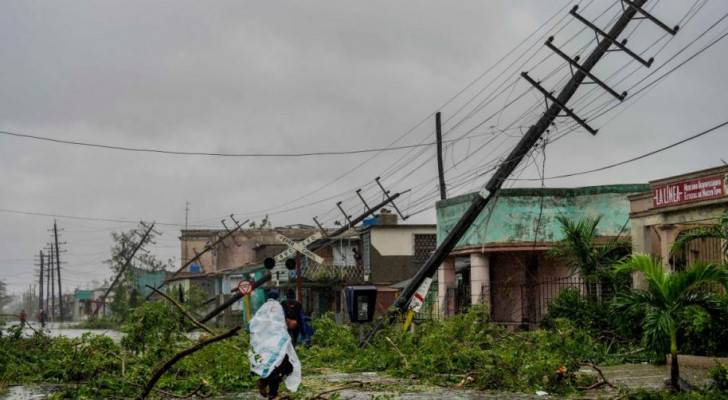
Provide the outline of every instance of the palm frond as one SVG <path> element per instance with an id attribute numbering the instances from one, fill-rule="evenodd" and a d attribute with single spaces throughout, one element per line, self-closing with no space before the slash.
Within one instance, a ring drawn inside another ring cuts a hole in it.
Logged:
<path id="1" fill-rule="evenodd" d="M 643 328 L 645 338 L 648 346 L 652 349 L 661 352 L 663 352 L 669 348 L 669 339 L 672 333 L 676 328 L 676 322 L 672 315 L 667 310 L 651 308 L 646 312 Z"/>
<path id="2" fill-rule="evenodd" d="M 703 263 L 692 264 L 687 270 L 672 275 L 667 286 L 668 292 L 668 296 L 672 298 L 677 298 L 683 294 L 691 292 L 692 290 L 702 286 L 707 283 L 717 283 L 722 285 L 728 290 L 728 271 L 724 267 L 713 264 Z"/>

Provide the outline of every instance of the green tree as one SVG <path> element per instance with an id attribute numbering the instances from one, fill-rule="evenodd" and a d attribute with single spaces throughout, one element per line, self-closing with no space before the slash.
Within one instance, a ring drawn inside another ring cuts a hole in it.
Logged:
<path id="1" fill-rule="evenodd" d="M 137 271 L 160 271 L 170 269 L 174 266 L 174 259 L 163 261 L 159 259 L 153 254 L 145 250 L 156 244 L 155 240 L 158 236 L 153 230 L 144 245 L 134 256 L 129 266 L 124 271 L 114 289 L 114 296 L 111 302 L 110 307 L 115 320 L 119 322 L 125 322 L 131 310 L 140 305 L 143 301 L 137 281 Z M 104 262 L 110 267 L 115 276 L 119 273 L 136 245 L 141 238 L 137 230 L 124 231 L 112 233 L 113 244 L 111 250 L 111 258 Z"/>
<path id="2" fill-rule="evenodd" d="M 717 224 L 690 230 L 679 235 L 673 244 L 670 252 L 674 254 L 683 251 L 687 246 L 691 242 L 698 239 L 713 238 L 721 239 L 722 243 L 722 248 L 724 259 L 728 258 L 728 210 L 726 210 L 719 220 Z"/>
<path id="3" fill-rule="evenodd" d="M 556 217 L 560 225 L 564 238 L 553 248 L 548 252 L 551 256 L 563 259 L 573 272 L 578 272 L 587 282 L 587 293 L 590 298 L 593 294 L 593 284 L 598 282 L 608 273 L 611 266 L 628 255 L 630 250 L 629 242 L 617 239 L 604 242 L 597 241 L 598 233 L 597 227 L 601 218 L 584 218 L 577 220 L 570 219 L 565 216 L 561 215 Z"/>
<path id="4" fill-rule="evenodd" d="M 643 336 L 649 346 L 660 353 L 669 350 L 671 358 L 670 383 L 674 390 L 679 390 L 678 339 L 678 331 L 686 310 L 691 307 L 701 308 L 709 312 L 719 312 L 718 293 L 715 286 L 709 283 L 719 283 L 728 289 L 728 271 L 723 267 L 712 264 L 696 264 L 684 271 L 674 272 L 666 271 L 660 263 L 649 256 L 640 254 L 632 257 L 618 264 L 615 268 L 618 272 L 639 272 L 643 274 L 647 285 L 645 290 L 633 290 L 618 297 L 616 304 L 617 310 L 636 312 L 640 310 L 644 311 Z"/>

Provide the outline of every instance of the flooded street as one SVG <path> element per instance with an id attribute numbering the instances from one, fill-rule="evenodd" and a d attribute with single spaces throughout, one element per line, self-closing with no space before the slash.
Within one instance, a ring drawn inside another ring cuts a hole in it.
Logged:
<path id="1" fill-rule="evenodd" d="M 51 337 L 59 337 L 76 338 L 81 337 L 84 333 L 89 333 L 93 335 L 103 335 L 111 337 L 116 342 L 120 341 L 123 335 L 120 331 L 109 329 L 79 329 L 74 327 L 78 325 L 78 322 L 66 322 L 62 323 L 58 322 L 50 322 L 45 324 L 45 327 L 41 327 L 40 323 L 31 320 L 30 327 L 24 328 L 23 333 L 24 336 L 29 337 L 33 335 L 35 331 L 42 330 Z M 18 321 L 13 321 L 6 326 L 10 326 L 18 324 Z"/>

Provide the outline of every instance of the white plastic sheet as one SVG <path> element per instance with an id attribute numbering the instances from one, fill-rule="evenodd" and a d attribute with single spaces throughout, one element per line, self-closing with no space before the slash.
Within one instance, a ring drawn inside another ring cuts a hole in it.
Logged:
<path id="1" fill-rule="evenodd" d="M 287 354 L 289 361 L 293 366 L 293 372 L 284 379 L 284 383 L 289 390 L 295 392 L 301 382 L 301 365 L 294 348 L 290 337 L 287 331 L 284 314 L 281 304 L 277 300 L 269 299 L 255 314 L 250 323 L 251 344 L 248 354 L 251 371 L 264 378 L 268 377 L 273 370 L 282 363 Z"/>

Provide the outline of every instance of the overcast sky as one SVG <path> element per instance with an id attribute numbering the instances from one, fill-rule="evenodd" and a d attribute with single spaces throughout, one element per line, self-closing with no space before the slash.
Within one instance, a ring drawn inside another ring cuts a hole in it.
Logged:
<path id="1" fill-rule="evenodd" d="M 465 1 L 212 1 L 140 1 L 5 1 L 0 4 L 0 130 L 76 141 L 183 151 L 285 153 L 385 147 L 400 137 L 397 146 L 433 141 L 434 118 L 430 115 L 546 21 L 549 29 L 571 23 L 556 35 L 555 43 L 572 55 L 593 49 L 594 33 L 578 31 L 583 27 L 561 8 L 576 1 L 511 0 Z M 297 158 L 215 158 L 124 152 L 58 144 L 0 135 L 0 276 L 15 293 L 35 283 L 33 258 L 49 239 L 54 217 L 20 214 L 24 212 L 107 219 L 158 221 L 163 235 L 149 250 L 163 258 L 178 257 L 178 232 L 185 220 L 185 202 L 190 201 L 189 224 L 215 226 L 230 212 L 259 219 L 268 211 L 274 225 L 311 223 L 314 215 L 330 224 L 342 217 L 334 212 L 337 198 L 353 213 L 358 212 L 353 190 L 364 185 L 368 201 L 382 200 L 371 180 L 383 172 L 383 183 L 395 191 L 417 188 L 400 199 L 400 207 L 412 212 L 434 204 L 434 147 L 381 153 L 346 176 L 342 175 L 375 154 Z M 547 146 L 546 175 L 551 176 L 617 162 L 687 137 L 726 119 L 728 44 L 721 42 L 621 108 L 592 123 L 601 130 L 595 138 L 580 129 Z M 543 29 L 528 44 L 537 43 L 530 53 L 525 46 L 442 109 L 447 138 L 467 137 L 449 145 L 444 159 L 455 195 L 476 189 L 488 179 L 475 168 L 509 151 L 521 133 L 543 110 L 534 91 L 517 98 L 529 85 L 522 80 L 480 108 L 474 109 L 498 83 L 485 87 L 500 72 L 520 73 L 518 54 L 539 54 L 522 68 L 554 90 L 568 78 L 568 69 L 562 69 L 548 81 L 548 72 L 561 65 L 555 55 L 542 64 L 536 62 L 551 51 L 543 48 Z M 728 130 L 723 130 L 648 159 L 603 172 L 547 182 L 548 187 L 640 182 L 719 165 L 728 155 Z M 111 276 L 102 261 L 108 257 L 111 231 L 134 227 L 131 223 L 57 218 L 65 245 L 64 291 Z M 649 0 L 653 13 L 672 26 L 691 11 L 697 11 L 672 41 L 664 40 L 649 48 L 664 32 L 646 20 L 630 35 L 629 47 L 656 58 L 653 70 L 728 11 L 728 3 L 721 1 Z M 611 53 L 595 71 L 605 78 L 620 71 L 634 72 L 621 81 L 619 75 L 609 81 L 621 92 L 651 71 L 630 60 L 624 53 Z M 614 0 L 583 0 L 582 13 L 605 27 L 620 10 Z M 682 60 L 728 28 L 725 20 L 682 56 Z M 602 97 L 575 109 L 585 114 L 609 99 L 609 94 L 591 92 Z M 411 221 L 435 223 L 432 210 L 417 214 Z M 561 118 L 554 137 L 573 122 Z M 523 178 L 539 176 L 536 167 L 524 169 Z M 514 104 L 502 113 L 491 114 L 513 100 Z M 410 135 L 400 136 L 424 120 Z M 541 185 L 522 181 L 516 185 Z"/>

